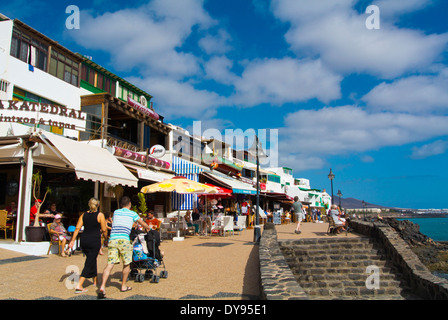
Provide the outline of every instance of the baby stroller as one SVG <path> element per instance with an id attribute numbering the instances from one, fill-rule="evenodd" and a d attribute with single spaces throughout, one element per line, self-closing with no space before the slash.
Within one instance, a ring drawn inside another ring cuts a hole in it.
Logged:
<path id="1" fill-rule="evenodd" d="M 158 283 L 161 278 L 168 278 L 168 272 L 165 267 L 159 248 L 160 242 L 160 235 L 156 230 L 152 230 L 147 233 L 141 233 L 137 234 L 133 243 L 133 260 L 131 264 L 130 279 L 135 279 L 136 282 L 142 282 L 146 279 L 154 283 Z M 163 270 L 157 276 L 157 268 L 163 267 Z"/>

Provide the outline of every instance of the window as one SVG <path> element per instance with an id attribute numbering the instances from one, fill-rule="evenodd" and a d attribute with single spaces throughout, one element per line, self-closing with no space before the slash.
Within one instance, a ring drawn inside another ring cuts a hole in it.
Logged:
<path id="1" fill-rule="evenodd" d="M 14 28 L 12 38 L 11 46 L 10 55 L 15 57 L 44 71 L 46 71 L 47 67 L 48 46 L 26 34 L 21 32 L 16 28 Z"/>
<path id="2" fill-rule="evenodd" d="M 279 176 L 273 175 L 268 175 L 268 181 L 274 182 L 277 183 L 281 183 L 280 178 Z"/>
<path id="3" fill-rule="evenodd" d="M 82 64 L 81 71 L 81 80 L 82 80 L 86 82 L 88 82 L 89 70 L 88 66 L 84 64 Z"/>
<path id="4" fill-rule="evenodd" d="M 42 97 L 26 91 L 20 88 L 14 86 L 13 91 L 13 100 L 26 101 L 30 101 L 39 103 L 52 104 L 56 105 L 57 103 Z M 64 128 L 60 128 L 56 126 L 53 126 L 38 124 L 38 127 L 44 130 L 52 132 L 58 134 L 62 135 L 64 131 Z M 23 123 L 26 125 L 31 126 L 31 125 Z"/>
<path id="5" fill-rule="evenodd" d="M 98 89 L 103 90 L 104 75 L 103 75 L 99 73 L 98 72 L 97 81 L 97 86 L 96 86 Z"/>
<path id="6" fill-rule="evenodd" d="M 78 63 L 74 61 L 53 49 L 51 56 L 50 65 L 50 73 L 58 78 L 67 82 L 77 87 L 78 83 L 79 74 L 78 67 L 79 69 Z"/>

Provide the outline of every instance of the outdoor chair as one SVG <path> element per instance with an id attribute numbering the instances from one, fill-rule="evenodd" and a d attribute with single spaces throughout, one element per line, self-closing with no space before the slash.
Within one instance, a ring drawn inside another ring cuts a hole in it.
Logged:
<path id="1" fill-rule="evenodd" d="M 234 234 L 234 229 L 233 216 L 224 216 L 223 219 L 223 233 L 225 237 L 227 231 L 231 232 L 233 236 Z"/>
<path id="2" fill-rule="evenodd" d="M 8 224 L 7 220 L 7 216 L 8 212 L 5 210 L 0 210 L 0 230 L 4 230 L 5 236 L 5 241 L 7 238 L 7 231 L 10 230 L 13 232 L 11 234 L 13 238 L 14 231 L 14 227 L 12 223 L 10 224 Z"/>
<path id="3" fill-rule="evenodd" d="M 169 239 L 173 237 L 176 233 L 176 229 L 168 218 L 166 218 L 161 222 L 159 231 L 162 239 Z"/>
<path id="4" fill-rule="evenodd" d="M 220 235 L 221 233 L 222 235 L 224 227 L 222 218 L 216 218 L 212 224 L 211 229 L 211 235 L 216 234 Z"/>
<path id="5" fill-rule="evenodd" d="M 234 231 L 240 232 L 244 230 L 246 227 L 246 217 L 244 216 L 237 216 L 237 220 L 235 221 L 234 222 Z"/>
<path id="6" fill-rule="evenodd" d="M 58 255 L 61 255 L 61 251 L 62 241 L 58 239 L 60 238 L 58 236 L 57 240 L 53 240 L 51 227 L 52 223 L 48 223 L 47 226 L 49 234 L 50 242 L 48 250 L 47 255 L 49 255 L 52 245 L 58 245 Z M 63 247 L 62 250 L 64 249 Z"/>

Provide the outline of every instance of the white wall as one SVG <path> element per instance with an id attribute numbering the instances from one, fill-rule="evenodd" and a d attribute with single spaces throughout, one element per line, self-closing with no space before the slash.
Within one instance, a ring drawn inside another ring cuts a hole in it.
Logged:
<path id="1" fill-rule="evenodd" d="M 56 103 L 76 110 L 80 110 L 80 101 L 81 89 L 47 73 L 35 67 L 33 71 L 29 71 L 28 64 L 14 57 L 10 56 L 10 49 L 13 25 L 13 21 L 0 21 L 0 78 L 6 80 L 11 83 L 10 87 L 5 100 L 12 100 L 13 94 L 13 86 L 16 86 L 26 91 L 55 102 Z M 77 138 L 79 133 L 76 130 L 64 129 L 64 135 Z"/>

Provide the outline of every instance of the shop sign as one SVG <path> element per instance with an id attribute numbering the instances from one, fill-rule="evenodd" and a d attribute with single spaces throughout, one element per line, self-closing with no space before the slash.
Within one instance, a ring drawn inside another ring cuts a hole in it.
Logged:
<path id="1" fill-rule="evenodd" d="M 117 147 L 114 147 L 114 152 L 112 153 L 116 156 L 124 158 L 130 160 L 139 162 L 144 163 L 148 162 L 149 165 L 151 165 L 162 168 L 169 169 L 171 165 L 170 164 L 169 162 L 158 159 L 148 156 L 135 152 L 125 149 Z"/>
<path id="2" fill-rule="evenodd" d="M 58 105 L 33 102 L 27 101 L 5 100 L 0 100 L 0 122 L 10 122 L 35 125 L 46 125 L 75 130 L 85 130 L 86 122 L 85 114 L 79 110 Z"/>
<path id="3" fill-rule="evenodd" d="M 150 109 L 138 102 L 129 97 L 127 99 L 127 103 L 135 109 L 147 115 L 156 120 L 159 120 L 159 115 L 151 109 Z"/>
<path id="4" fill-rule="evenodd" d="M 154 157 L 157 158 L 159 158 L 163 157 L 166 153 L 166 149 L 161 145 L 154 145 L 154 146 L 150 148 L 150 150 L 149 154 Z"/>

